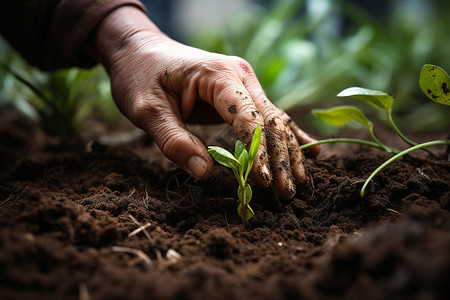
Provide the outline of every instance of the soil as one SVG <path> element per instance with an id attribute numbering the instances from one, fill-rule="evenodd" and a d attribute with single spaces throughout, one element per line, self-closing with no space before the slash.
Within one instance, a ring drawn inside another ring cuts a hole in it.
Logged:
<path id="1" fill-rule="evenodd" d="M 438 163 L 422 158 L 406 158 L 392 164 L 375 177 L 364 198 L 360 198 L 359 191 L 365 178 L 389 156 L 363 147 L 343 148 L 326 146 L 319 157 L 305 162 L 309 183 L 299 188 L 292 202 L 278 202 L 271 190 L 254 188 L 252 206 L 256 214 L 244 227 L 236 211 L 237 205 L 235 180 L 229 171 L 217 165 L 215 177 L 206 182 L 195 182 L 162 157 L 152 142 L 143 137 L 125 143 L 101 142 L 94 138 L 87 146 L 65 150 L 43 147 L 32 124 L 2 116 L 0 158 L 0 299 L 339 299 L 450 299 L 450 166 L 448 162 Z M 214 127 L 197 133 L 207 142 L 227 144 L 231 134 L 223 127 Z"/>

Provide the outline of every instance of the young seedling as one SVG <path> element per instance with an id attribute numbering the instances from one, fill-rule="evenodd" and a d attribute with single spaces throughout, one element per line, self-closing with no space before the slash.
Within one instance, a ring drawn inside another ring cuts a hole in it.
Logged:
<path id="1" fill-rule="evenodd" d="M 254 212 L 249 205 L 252 197 L 252 190 L 250 186 L 247 182 L 247 180 L 260 145 L 261 137 L 261 129 L 258 125 L 254 132 L 251 144 L 248 151 L 246 149 L 244 145 L 241 141 L 237 140 L 235 145 L 234 156 L 229 151 L 217 146 L 210 146 L 208 151 L 217 162 L 232 170 L 239 184 L 238 191 L 238 196 L 240 203 L 237 210 L 242 219 L 242 222 L 245 223 L 254 216 Z"/>
<path id="2" fill-rule="evenodd" d="M 361 197 L 365 195 L 365 190 L 368 184 L 376 174 L 389 164 L 399 158 L 413 151 L 420 149 L 426 151 L 436 158 L 441 158 L 425 147 L 440 145 L 450 145 L 450 140 L 446 139 L 427 142 L 419 144 L 407 138 L 399 129 L 394 122 L 392 115 L 392 106 L 394 97 L 384 92 L 357 87 L 351 87 L 340 92 L 337 97 L 349 97 L 367 102 L 377 108 L 384 109 L 387 115 L 388 122 L 392 129 L 401 139 L 407 143 L 410 147 L 402 151 L 388 146 L 380 142 L 375 136 L 373 132 L 373 125 L 357 107 L 353 106 L 340 106 L 327 109 L 318 109 L 311 111 L 315 116 L 330 124 L 337 126 L 342 126 L 353 121 L 359 122 L 367 128 L 372 141 L 348 138 L 338 138 L 326 139 L 304 145 L 299 148 L 304 149 L 319 144 L 343 142 L 350 143 L 354 143 L 369 146 L 382 150 L 395 155 L 378 167 L 366 180 L 360 192 Z M 425 65 L 422 69 L 419 80 L 419 84 L 423 92 L 432 100 L 441 104 L 450 105 L 450 79 L 446 72 L 438 66 L 430 65 Z"/>

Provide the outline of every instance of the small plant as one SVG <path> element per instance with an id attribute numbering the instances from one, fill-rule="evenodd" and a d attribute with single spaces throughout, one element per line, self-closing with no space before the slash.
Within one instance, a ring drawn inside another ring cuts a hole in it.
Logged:
<path id="1" fill-rule="evenodd" d="M 395 155 L 378 167 L 366 180 L 360 192 L 361 197 L 365 195 L 365 190 L 368 184 L 376 174 L 393 161 L 413 151 L 420 149 L 426 151 L 436 158 L 440 158 L 438 155 L 426 148 L 435 145 L 450 145 L 450 139 L 437 140 L 419 144 L 407 138 L 399 129 L 394 122 L 392 115 L 392 106 L 394 99 L 392 95 L 379 91 L 366 89 L 358 87 L 351 87 L 340 92 L 337 97 L 349 97 L 367 102 L 377 108 L 385 110 L 388 122 L 393 131 L 410 147 L 402 151 L 388 146 L 380 142 L 374 134 L 372 122 L 355 106 L 339 106 L 328 109 L 318 109 L 311 111 L 315 116 L 328 123 L 338 126 L 342 126 L 350 122 L 355 121 L 362 124 L 368 129 L 370 137 L 372 141 L 348 138 L 338 138 L 326 139 L 304 145 L 299 148 L 304 149 L 319 144 L 340 142 L 353 143 L 369 146 L 382 150 Z M 420 87 L 427 97 L 436 102 L 450 106 L 450 79 L 446 72 L 438 66 L 430 65 L 424 65 L 421 72 L 419 82 Z"/>
<path id="2" fill-rule="evenodd" d="M 57 70 L 49 72 L 43 72 L 29 65 L 13 51 L 11 50 L 10 54 L 4 58 L 0 59 L 0 102 L 5 98 L 23 112 L 34 121 L 50 136 L 57 137 L 62 145 L 74 139 L 86 122 L 86 118 L 93 113 L 110 121 L 119 114 L 110 95 L 109 80 L 105 71 L 100 67 L 96 67 L 90 70 L 75 68 Z"/>
<path id="3" fill-rule="evenodd" d="M 210 146 L 208 151 L 217 162 L 232 170 L 239 184 L 238 191 L 238 196 L 240 203 L 237 210 L 242 219 L 242 222 L 245 223 L 254 216 L 254 212 L 249 205 L 252 197 L 252 190 L 250 186 L 247 182 L 247 180 L 260 145 L 261 137 L 261 129 L 258 125 L 254 132 L 251 144 L 248 153 L 244 145 L 241 141 L 237 140 L 235 144 L 234 156 L 229 151 L 217 146 Z"/>

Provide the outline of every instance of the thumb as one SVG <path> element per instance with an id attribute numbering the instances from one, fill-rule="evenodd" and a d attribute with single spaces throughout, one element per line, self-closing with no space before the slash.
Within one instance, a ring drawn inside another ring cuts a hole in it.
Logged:
<path id="1" fill-rule="evenodd" d="M 145 122 L 139 126 L 152 137 L 164 155 L 183 169 L 197 180 L 203 180 L 209 178 L 213 168 L 213 162 L 206 148 L 199 138 L 190 132 L 178 116 L 174 113 L 170 111 L 165 111 L 163 115 L 155 116 L 145 119 L 152 121 Z"/>

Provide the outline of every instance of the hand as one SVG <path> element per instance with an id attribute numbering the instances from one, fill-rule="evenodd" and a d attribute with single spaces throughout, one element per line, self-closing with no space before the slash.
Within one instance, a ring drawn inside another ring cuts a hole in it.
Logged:
<path id="1" fill-rule="evenodd" d="M 295 194 L 295 181 L 301 182 L 307 180 L 303 165 L 304 157 L 298 145 L 315 141 L 298 128 L 285 112 L 275 107 L 265 95 L 250 65 L 244 59 L 211 53 L 181 44 L 165 36 L 139 9 L 129 6 L 124 6 L 114 11 L 101 22 L 94 35 L 95 57 L 104 64 L 110 75 L 113 96 L 119 108 L 132 122 L 150 135 L 165 155 L 197 179 L 207 179 L 212 170 L 213 161 L 202 142 L 185 128 L 184 122 L 188 119 L 192 120 L 219 117 L 232 126 L 238 139 L 248 147 L 254 130 L 258 124 L 263 130 L 261 145 L 251 173 L 252 179 L 262 186 L 268 186 L 271 181 L 278 196 L 284 199 L 291 199 Z M 209 104 L 210 112 L 200 116 L 193 106 Z M 312 152 L 317 155 L 321 148 L 315 147 Z"/>

